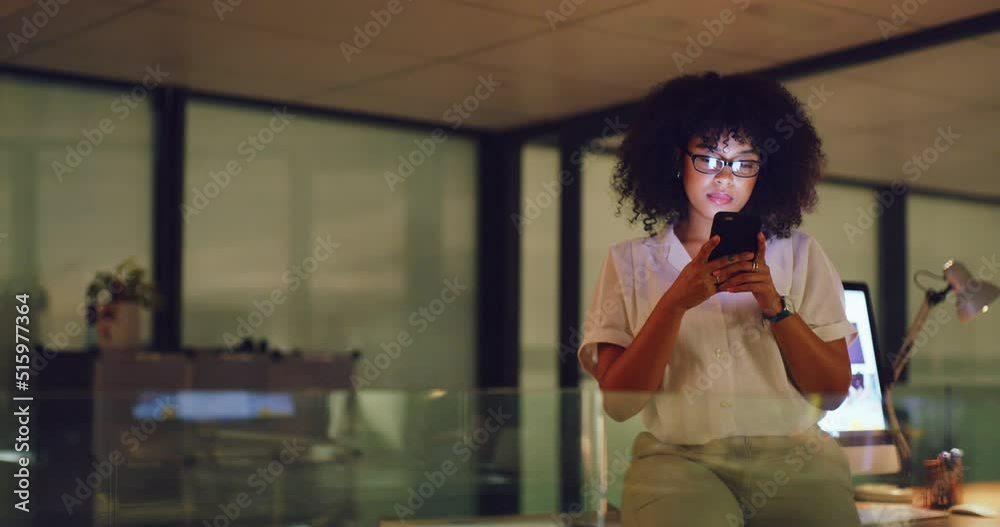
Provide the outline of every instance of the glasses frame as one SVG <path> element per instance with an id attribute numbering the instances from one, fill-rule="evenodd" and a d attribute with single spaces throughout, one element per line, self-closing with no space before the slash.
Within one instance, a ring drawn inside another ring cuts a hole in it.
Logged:
<path id="1" fill-rule="evenodd" d="M 708 175 L 716 175 L 724 171 L 728 166 L 732 175 L 742 179 L 750 179 L 758 176 L 763 165 L 763 161 L 739 160 L 735 160 L 729 161 L 719 157 L 701 154 L 694 154 L 685 148 L 684 151 L 692 160 L 692 166 L 699 172 Z M 697 158 L 708 158 L 715 159 L 722 162 L 722 168 L 715 172 L 708 172 L 698 169 L 695 162 Z M 753 175 L 747 176 L 743 176 L 736 173 L 736 163 L 753 163 L 757 164 L 757 170 Z"/>

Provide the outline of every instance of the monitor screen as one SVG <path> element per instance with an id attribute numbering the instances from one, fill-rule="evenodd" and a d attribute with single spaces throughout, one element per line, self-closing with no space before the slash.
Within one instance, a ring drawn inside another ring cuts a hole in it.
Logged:
<path id="1" fill-rule="evenodd" d="M 821 428 L 834 437 L 838 437 L 845 432 L 867 432 L 887 430 L 887 424 L 882 398 L 882 394 L 877 365 L 873 323 L 865 288 L 845 286 L 845 306 L 848 319 L 857 329 L 857 338 L 849 345 L 852 379 L 847 398 L 838 409 L 828 412 L 818 423 Z"/>
<path id="2" fill-rule="evenodd" d="M 132 414 L 135 419 L 155 418 L 161 419 L 165 410 L 171 418 L 183 421 L 214 421 L 247 420 L 276 417 L 289 417 L 294 415 L 295 411 L 292 394 L 287 392 L 256 392 L 229 390 L 212 391 L 206 390 L 183 390 L 174 393 L 152 392 L 141 393 L 133 407 Z"/>

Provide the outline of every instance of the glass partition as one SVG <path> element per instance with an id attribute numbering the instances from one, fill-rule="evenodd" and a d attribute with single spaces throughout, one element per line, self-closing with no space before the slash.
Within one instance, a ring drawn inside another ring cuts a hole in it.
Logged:
<path id="1" fill-rule="evenodd" d="M 633 443 L 644 427 L 634 419 L 619 423 L 606 417 L 602 392 L 589 388 L 569 391 L 547 390 L 299 390 L 275 381 L 273 372 L 256 388 L 200 389 L 208 377 L 197 373 L 189 385 L 175 357 L 139 368 L 125 360 L 101 359 L 93 366 L 99 390 L 92 392 L 63 392 L 37 396 L 34 409 L 42 416 L 35 431 L 44 432 L 32 461 L 33 509 L 38 525 L 430 525 L 452 525 L 460 517 L 470 525 L 617 525 L 626 472 L 633 463 Z M 1000 406 L 1000 391 L 995 388 L 904 388 L 894 392 L 903 430 L 914 452 L 910 485 L 925 484 L 922 462 L 949 448 L 964 450 L 966 496 L 977 500 L 988 482 L 1000 480 L 1000 457 L 993 452 L 999 430 L 995 420 L 983 419 Z M 558 458 L 566 442 L 579 442 L 584 470 L 579 484 L 581 501 L 562 511 L 557 501 L 544 507 L 528 496 L 558 493 L 559 482 L 524 469 L 519 457 Z M 555 405 L 558 399 L 579 405 L 584 427 L 580 437 L 552 437 L 524 449 L 519 439 L 530 405 Z M 797 442 L 776 458 L 793 474 Z M 840 443 L 821 443 L 836 457 L 836 449 L 859 445 L 840 432 Z M 854 475 L 853 482 L 895 481 L 895 475 Z M 406 408 L 406 413 L 369 414 L 364 408 Z M 391 430 L 378 424 L 388 419 L 409 423 Z M 5 481 L 11 481 L 17 467 L 5 462 Z M 494 511 L 489 519 L 479 517 L 485 508 Z M 53 416 L 61 410 L 66 416 L 58 422 Z M 736 456 L 737 469 L 744 458 Z"/>

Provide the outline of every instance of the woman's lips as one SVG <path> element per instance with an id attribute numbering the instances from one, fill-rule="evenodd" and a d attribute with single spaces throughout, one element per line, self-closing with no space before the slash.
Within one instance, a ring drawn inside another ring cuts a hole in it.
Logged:
<path id="1" fill-rule="evenodd" d="M 731 203 L 733 200 L 732 196 L 724 193 L 711 193 L 707 195 L 710 200 L 714 203 L 720 205 L 725 205 Z"/>

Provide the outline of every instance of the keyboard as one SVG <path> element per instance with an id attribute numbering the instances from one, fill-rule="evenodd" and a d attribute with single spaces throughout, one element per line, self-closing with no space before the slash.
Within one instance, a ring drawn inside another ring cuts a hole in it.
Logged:
<path id="1" fill-rule="evenodd" d="M 867 504 L 858 508 L 862 526 L 888 526 L 895 527 L 908 525 L 919 521 L 950 516 L 948 511 L 925 509 L 903 504 Z"/>

